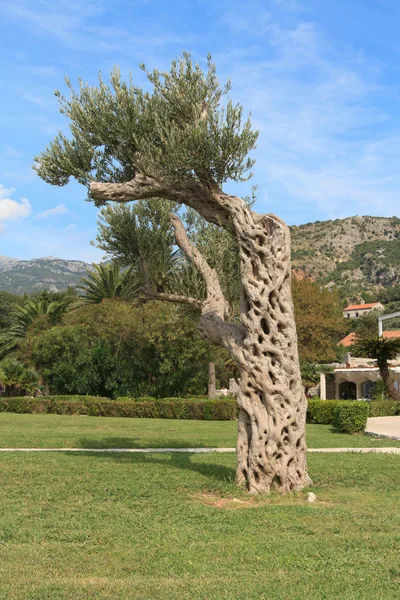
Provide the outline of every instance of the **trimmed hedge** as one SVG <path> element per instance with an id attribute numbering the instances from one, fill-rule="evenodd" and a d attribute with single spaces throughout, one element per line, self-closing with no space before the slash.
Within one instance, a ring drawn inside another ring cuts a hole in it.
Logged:
<path id="1" fill-rule="evenodd" d="M 37 398 L 21 397 L 3 398 L 0 402 L 0 411 L 22 413 L 43 413 L 116 417 L 179 419 L 214 420 L 233 420 L 237 418 L 237 411 L 236 400 L 231 399 L 202 401 L 196 400 L 164 400 L 140 402 L 123 400 L 119 401 L 94 397 L 83 397 L 60 400 L 56 397 L 47 397 Z"/>
<path id="2" fill-rule="evenodd" d="M 22 397 L 0 398 L 0 411 L 20 413 L 43 413 L 97 416 L 143 418 L 187 419 L 210 420 L 233 420 L 237 418 L 237 407 L 235 398 L 227 398 L 211 400 L 204 397 L 200 398 L 174 398 L 156 399 L 148 397 L 138 399 L 123 397 L 113 400 L 107 398 L 91 396 L 49 396 L 40 398 Z M 337 409 L 343 405 L 353 407 L 365 407 L 360 409 L 354 408 L 355 413 L 370 416 L 389 416 L 400 415 L 400 403 L 393 401 L 375 401 L 369 402 L 310 399 L 308 403 L 307 416 L 307 423 L 333 425 L 337 424 Z"/>
<path id="3" fill-rule="evenodd" d="M 140 397 L 136 398 L 127 396 L 122 396 L 124 397 L 117 397 L 115 401 L 118 402 L 154 402 L 158 400 L 154 397 Z"/>
<path id="4" fill-rule="evenodd" d="M 386 400 L 381 401 L 371 401 L 369 404 L 369 417 L 390 416 L 395 416 L 400 415 L 400 402 L 396 401 Z"/>
<path id="5" fill-rule="evenodd" d="M 307 423 L 316 424 L 333 424 L 334 420 L 335 410 L 338 405 L 341 402 L 337 400 L 332 400 L 308 399 L 307 418 Z"/>
<path id="6" fill-rule="evenodd" d="M 367 402 L 357 401 L 329 400 L 311 399 L 308 401 L 307 418 L 307 423 L 318 424 L 335 424 L 335 414 L 336 408 L 344 403 L 349 402 L 356 405 L 364 405 L 368 407 L 368 417 L 389 416 L 393 416 L 400 415 L 400 402 L 387 400 L 383 401 L 375 401 Z"/>
<path id="7" fill-rule="evenodd" d="M 352 434 L 355 433 L 363 432 L 366 426 L 368 415 L 369 417 L 369 407 L 366 402 L 352 401 L 340 401 L 335 409 L 335 425 L 340 432 Z"/>
<path id="8" fill-rule="evenodd" d="M 199 396 L 193 395 L 195 396 L 173 397 L 160 398 L 146 397 L 135 398 L 133 397 L 118 397 L 115 401 L 128 402 L 147 402 L 151 401 L 158 402 L 162 401 L 165 402 L 207 402 L 211 400 L 205 395 Z M 235 396 L 222 396 L 216 399 L 220 400 L 235 400 Z"/>

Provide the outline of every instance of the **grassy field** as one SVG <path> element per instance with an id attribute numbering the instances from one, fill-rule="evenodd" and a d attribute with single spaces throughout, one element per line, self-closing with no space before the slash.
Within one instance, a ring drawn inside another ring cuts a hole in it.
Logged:
<path id="1" fill-rule="evenodd" d="M 0 447 L 42 447 L 115 448 L 186 447 L 235 447 L 237 423 L 232 421 L 219 422 L 116 418 L 77 416 L 0 413 Z M 317 425 L 307 425 L 307 443 L 310 448 L 337 447 L 359 447 L 400 446 L 400 442 L 386 439 L 378 439 L 364 435 L 349 435 L 336 433 L 331 426 Z"/>
<path id="2" fill-rule="evenodd" d="M 250 497 L 234 484 L 235 455 L 210 454 L 75 454 L 66 452 L 61 454 L 0 454 L 0 600 L 304 600 L 393 600 L 399 596 L 400 580 L 399 552 L 400 538 L 400 457 L 391 455 L 309 454 L 308 463 L 318 502 L 307 504 L 305 491 L 290 497 Z M 101 447 L 234 446 L 237 424 L 230 422 L 166 421 L 44 415 L 2 414 L 0 418 L 1 447 Z M 370 437 L 335 434 L 329 426 L 308 426 L 308 444 L 315 447 L 332 446 L 396 445 L 392 440 L 377 441 Z"/>
<path id="3" fill-rule="evenodd" d="M 338 599 L 345 600 L 392 600 L 399 597 L 400 574 L 399 555 L 400 533 L 400 459 L 391 455 L 309 455 L 309 466 L 318 500 L 315 504 L 306 504 L 303 492 L 293 497 L 249 498 L 233 484 L 235 459 L 233 455 L 174 455 L 14 454 L 1 454 L 0 517 L 0 598 L 6 600 L 155 600 L 304 600 Z"/>

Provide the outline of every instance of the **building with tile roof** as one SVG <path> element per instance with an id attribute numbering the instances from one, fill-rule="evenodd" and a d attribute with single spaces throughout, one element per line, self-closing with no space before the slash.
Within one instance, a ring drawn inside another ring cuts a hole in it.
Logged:
<path id="1" fill-rule="evenodd" d="M 343 314 L 344 318 L 357 318 L 374 310 L 381 310 L 385 307 L 379 302 L 375 302 L 373 303 L 354 304 L 348 306 L 343 310 Z"/>

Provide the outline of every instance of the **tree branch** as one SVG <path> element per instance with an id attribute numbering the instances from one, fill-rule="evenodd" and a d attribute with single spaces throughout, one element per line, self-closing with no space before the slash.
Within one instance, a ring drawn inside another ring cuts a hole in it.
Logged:
<path id="1" fill-rule="evenodd" d="M 151 177 L 138 173 L 132 180 L 120 183 L 103 183 L 94 181 L 90 183 L 90 194 L 92 198 L 104 203 L 108 201 L 123 203 L 144 199 L 161 198 L 189 206 L 193 208 L 209 222 L 224 227 L 230 226 L 232 198 L 223 194 L 218 189 L 214 189 L 196 180 L 186 182 L 180 187 L 161 182 Z"/>
<path id="2" fill-rule="evenodd" d="M 143 199 L 148 199 L 154 197 L 158 197 L 169 198 L 166 189 L 156 180 L 145 175 L 136 174 L 134 179 L 126 182 L 118 183 L 105 183 L 92 181 L 90 184 L 90 195 L 95 199 L 103 202 L 112 201 L 122 203 Z"/>
<path id="3" fill-rule="evenodd" d="M 171 214 L 171 223 L 174 230 L 175 238 L 177 243 L 180 248 L 193 263 L 202 275 L 206 285 L 207 297 L 203 304 L 203 310 L 207 311 L 211 310 L 223 319 L 229 316 L 229 305 L 224 297 L 216 271 L 210 267 L 206 260 L 199 251 L 190 241 L 182 222 L 177 215 Z"/>
<path id="4" fill-rule="evenodd" d="M 203 302 L 197 299 L 181 295 L 174 294 L 168 293 L 157 292 L 143 287 L 140 291 L 147 297 L 159 300 L 173 303 L 184 304 L 197 308 L 201 310 L 203 305 Z"/>
<path id="5" fill-rule="evenodd" d="M 175 215 L 171 213 L 171 220 L 177 244 L 193 263 L 200 272 L 204 279 L 206 285 L 207 295 L 206 299 L 202 304 L 202 315 L 200 323 L 200 330 L 207 339 L 214 344 L 221 345 L 230 350 L 239 361 L 243 360 L 242 346 L 246 331 L 245 327 L 237 323 L 226 322 L 225 320 L 229 315 L 230 310 L 229 305 L 225 298 L 215 269 L 211 268 L 207 261 L 195 246 L 190 242 L 185 229 L 180 219 Z"/>

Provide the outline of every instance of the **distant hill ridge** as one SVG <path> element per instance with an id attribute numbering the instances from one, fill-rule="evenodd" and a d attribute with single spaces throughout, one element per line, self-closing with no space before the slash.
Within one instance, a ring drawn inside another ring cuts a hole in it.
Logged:
<path id="1" fill-rule="evenodd" d="M 84 261 L 72 260 L 65 260 L 53 257 L 49 257 L 26 260 L 19 260 L 4 256 L 0 256 L 0 290 L 12 293 L 19 294 L 36 292 L 45 289 L 53 291 L 60 291 L 64 290 L 70 286 L 76 286 L 80 284 L 80 278 L 86 274 L 86 270 L 90 265 Z"/>
<path id="2" fill-rule="evenodd" d="M 348 218 L 311 223 L 291 227 L 292 243 L 292 260 L 294 268 L 302 270 L 329 287 L 339 286 L 349 296 L 356 292 L 360 295 L 364 292 L 375 293 L 380 288 L 400 284 L 400 218 L 396 217 L 387 218 L 383 217 L 357 216 Z"/>
<path id="3" fill-rule="evenodd" d="M 374 294 L 382 287 L 400 284 L 400 218 L 396 217 L 391 218 L 364 216 L 357 216 L 344 219 L 321 221 L 291 227 L 293 268 L 298 272 L 302 272 L 329 287 L 338 287 L 348 297 L 362 296 L 366 292 Z M 70 286 L 77 286 L 90 265 L 83 261 L 58 259 L 54 257 L 48 257 L 29 260 L 19 260 L 0 255 L 0 289 L 18 294 L 35 292 L 46 288 L 55 291 L 61 291 Z"/>

